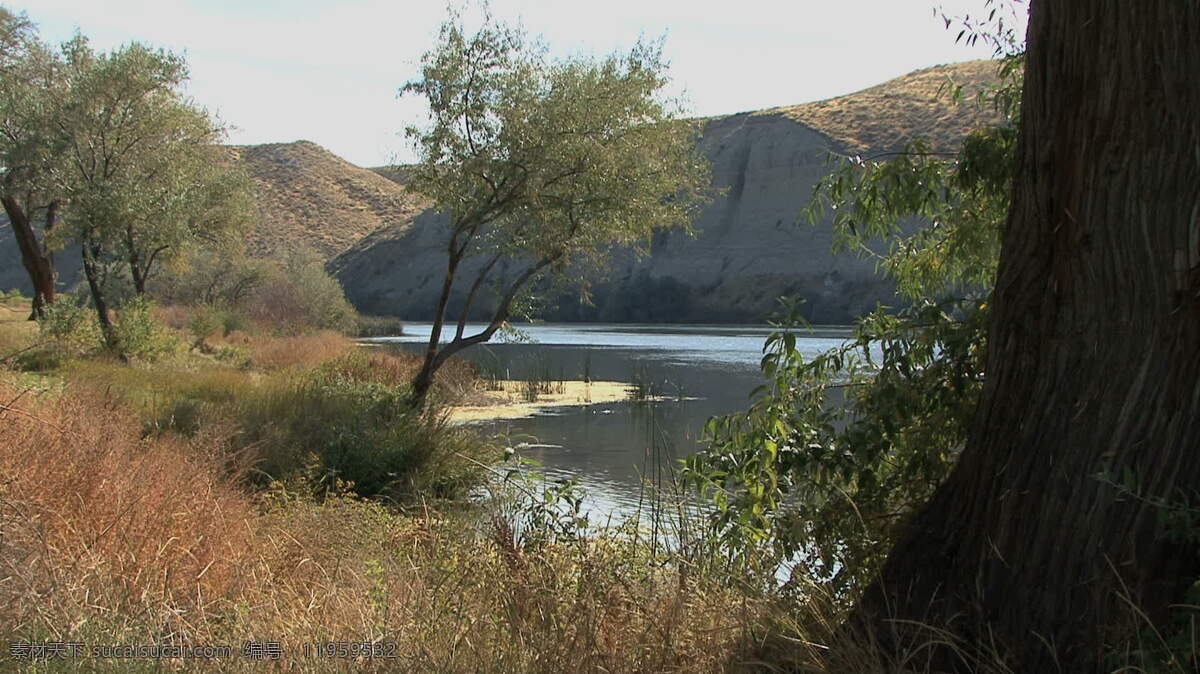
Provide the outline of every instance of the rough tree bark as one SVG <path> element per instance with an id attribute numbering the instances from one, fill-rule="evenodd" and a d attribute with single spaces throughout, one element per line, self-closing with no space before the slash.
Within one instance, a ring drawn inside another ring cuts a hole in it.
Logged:
<path id="1" fill-rule="evenodd" d="M 34 294 L 30 319 L 41 318 L 44 314 L 44 307 L 55 300 L 57 277 L 52 255 L 44 244 L 44 237 L 51 232 L 56 224 L 59 207 L 59 201 L 54 201 L 47 205 L 45 223 L 43 229 L 43 240 L 39 240 L 30 221 L 30 217 L 18 200 L 9 194 L 0 199 L 11 226 L 20 252 L 23 265 L 29 275 Z"/>
<path id="2" fill-rule="evenodd" d="M 1193 0 L 1033 0 L 1031 12 L 1016 174 L 994 295 L 989 336 L 988 379 L 968 443 L 952 475 L 917 516 L 851 617 L 850 626 L 869 631 L 895 653 L 933 637 L 911 623 L 951 628 L 967 645 L 995 644 L 1010 654 L 1015 672 L 1099 671 L 1107 647 L 1137 620 L 1125 597 L 1158 620 L 1200 574 L 1196 545 L 1181 545 L 1161 523 L 1165 502 L 1195 508 L 1200 503 L 1200 255 L 1200 3 Z M 964 669 L 948 648 L 933 649 L 933 669 Z M 1134 494 L 1098 476 L 1132 477 Z"/>

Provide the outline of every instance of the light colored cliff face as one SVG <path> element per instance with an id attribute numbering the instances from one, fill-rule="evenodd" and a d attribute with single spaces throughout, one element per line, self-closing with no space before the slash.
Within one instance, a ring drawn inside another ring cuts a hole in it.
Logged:
<path id="1" fill-rule="evenodd" d="M 848 254 L 833 255 L 830 220 L 813 225 L 797 221 L 816 183 L 827 173 L 830 153 L 867 154 L 898 149 L 917 136 L 928 138 L 938 150 L 953 149 L 968 130 L 996 117 L 974 105 L 955 106 L 938 92 L 949 78 L 964 86 L 967 96 L 995 78 L 995 62 L 969 62 L 920 70 L 851 95 L 806 104 L 703 120 L 702 148 L 713 164 L 714 186 L 723 191 L 694 223 L 695 237 L 678 230 L 658 233 L 648 256 L 637 260 L 628 252 L 615 254 L 607 274 L 574 269 L 568 276 L 587 276 L 594 287 L 594 306 L 584 306 L 567 296 L 543 314 L 546 319 L 633 321 L 762 321 L 779 308 L 779 296 L 803 297 L 805 314 L 816 323 L 847 323 L 879 304 L 898 305 L 892 284 L 875 272 L 874 262 Z M 359 309 L 417 320 L 430 316 L 444 275 L 446 226 L 439 216 L 429 211 L 413 220 L 378 230 L 329 263 Z"/>
<path id="2" fill-rule="evenodd" d="M 891 302 L 892 286 L 875 275 L 872 263 L 852 256 L 831 254 L 832 232 L 827 223 L 815 226 L 797 221 L 814 185 L 827 171 L 826 162 L 836 141 L 781 114 L 742 114 L 708 121 L 702 135 L 702 148 L 713 163 L 714 186 L 722 192 L 694 223 L 694 237 L 680 229 L 660 232 L 654 239 L 650 255 L 637 260 L 629 253 L 616 253 L 608 274 L 590 278 L 597 290 L 596 307 L 581 310 L 568 300 L 546 314 L 549 318 L 587 318 L 603 320 L 760 321 L 778 308 L 777 298 L 783 294 L 805 296 L 810 317 L 820 322 L 848 322 L 881 301 Z M 443 218 L 428 211 L 409 224 L 377 231 L 331 262 L 331 268 L 346 288 L 349 297 L 363 310 L 418 319 L 429 315 L 444 274 L 446 224 Z"/>
<path id="3" fill-rule="evenodd" d="M 814 226 L 798 220 L 815 184 L 826 174 L 830 150 L 839 149 L 830 138 L 782 115 L 743 114 L 710 121 L 703 132 L 702 148 L 713 163 L 714 186 L 723 192 L 695 222 L 696 237 L 672 231 L 657 238 L 650 258 L 636 262 L 625 271 L 635 278 L 643 272 L 651 278 L 672 278 L 694 289 L 692 300 L 696 320 L 708 314 L 720 318 L 761 320 L 777 307 L 777 298 L 784 293 L 806 298 L 814 319 L 826 322 L 844 322 L 873 307 L 875 300 L 890 297 L 891 287 L 875 277 L 872 264 L 850 255 L 832 254 L 832 231 L 827 222 Z M 867 294 L 859 292 L 859 286 L 871 286 Z"/>

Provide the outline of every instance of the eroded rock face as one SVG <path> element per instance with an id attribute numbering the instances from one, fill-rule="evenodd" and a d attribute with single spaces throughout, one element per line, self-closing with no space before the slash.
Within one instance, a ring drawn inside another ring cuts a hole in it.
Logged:
<path id="1" fill-rule="evenodd" d="M 778 307 L 778 295 L 805 296 L 813 321 L 846 322 L 892 296 L 892 286 L 875 275 L 872 263 L 848 255 L 833 255 L 831 227 L 797 222 L 814 184 L 827 172 L 826 161 L 836 141 L 781 114 L 746 113 L 707 121 L 701 146 L 713 163 L 714 185 L 722 192 L 694 223 L 694 237 L 681 230 L 662 231 L 654 238 L 649 255 L 639 260 L 627 253 L 616 253 L 607 275 L 593 276 L 594 306 L 582 306 L 567 293 L 543 314 L 549 319 L 635 321 L 760 321 Z M 420 319 L 430 315 L 444 274 L 446 223 L 440 215 L 427 211 L 410 224 L 376 232 L 330 263 L 352 301 L 363 310 Z"/>
<path id="2" fill-rule="evenodd" d="M 830 154 L 873 153 L 897 149 L 916 136 L 930 137 L 937 149 L 951 149 L 969 129 L 990 118 L 976 106 L 954 106 L 937 92 L 949 76 L 966 85 L 969 92 L 994 77 L 994 63 L 970 62 L 921 70 L 849 96 L 785 108 L 704 120 L 702 148 L 713 163 L 714 185 L 723 191 L 694 223 L 695 237 L 680 230 L 659 232 L 648 256 L 638 260 L 628 253 L 616 253 L 606 275 L 579 269 L 568 276 L 585 276 L 592 282 L 592 306 L 581 303 L 567 291 L 540 314 L 548 320 L 727 322 L 762 321 L 779 308 L 780 295 L 804 298 L 803 312 L 815 323 L 847 323 L 879 304 L 898 305 L 893 285 L 876 272 L 874 262 L 849 254 L 833 254 L 830 219 L 814 225 L 798 221 L 816 183 L 827 173 Z M 416 321 L 431 316 L 444 274 L 446 225 L 442 217 L 428 211 L 412 221 L 379 229 L 330 262 L 330 269 L 341 280 L 351 301 L 363 311 L 397 315 Z M 451 299 L 451 315 L 461 303 L 464 290 Z M 462 278 L 470 278 L 472 267 L 467 265 Z"/>

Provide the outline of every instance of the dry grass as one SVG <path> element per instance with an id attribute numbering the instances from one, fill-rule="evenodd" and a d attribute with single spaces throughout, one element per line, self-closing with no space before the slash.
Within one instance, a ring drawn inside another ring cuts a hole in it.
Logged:
<path id="1" fill-rule="evenodd" d="M 154 305 L 152 312 L 152 317 L 170 329 L 182 332 L 187 332 L 195 309 L 194 308 L 177 305 Z"/>
<path id="2" fill-rule="evenodd" d="M 379 347 L 364 347 L 350 357 L 329 365 L 332 371 L 359 381 L 373 382 L 393 386 L 408 386 L 419 370 L 422 363 L 422 355 L 390 350 Z M 477 368 L 468 361 L 452 357 L 436 372 L 433 391 L 440 401 L 449 404 L 457 404 L 464 400 L 475 400 L 482 386 Z"/>
<path id="3" fill-rule="evenodd" d="M 11 375 L 0 374 L 0 627 L 0 640 L 75 641 L 90 644 L 230 645 L 236 655 L 219 660 L 151 661 L 76 660 L 48 670 L 157 671 L 263 671 L 263 663 L 236 656 L 248 640 L 279 642 L 285 658 L 272 671 L 716 672 L 733 671 L 924 672 L 923 655 L 931 644 L 949 643 L 976 672 L 1011 674 L 988 644 L 957 645 L 951 633 L 932 629 L 919 633 L 896 660 L 881 659 L 871 643 L 849 641 L 841 634 L 838 609 L 813 586 L 783 598 L 741 590 L 721 579 L 686 572 L 617 531 L 534 545 L 514 534 L 513 509 L 421 509 L 406 513 L 339 493 L 318 502 L 282 485 L 255 494 L 238 479 L 246 466 L 234 451 L 234 433 L 210 424 L 187 440 L 169 433 L 142 437 L 136 417 L 108 396 L 91 393 L 75 372 L 65 393 L 22 393 Z M 366 642 L 382 644 L 394 657 L 372 660 L 304 658 L 306 642 Z M 204 375 L 213 390 L 237 385 L 227 373 Z"/>
<path id="4" fill-rule="evenodd" d="M 17 351 L 28 347 L 37 340 L 38 332 L 37 324 L 27 320 L 30 309 L 29 304 L 5 303 L 0 303 L 0 358 L 4 358 Z"/>
<path id="5" fill-rule="evenodd" d="M 0 629 L 6 637 L 37 635 L 58 639 L 102 624 L 110 634 L 122 634 L 133 626 L 155 626 L 162 640 L 192 639 L 216 601 L 238 591 L 245 579 L 243 561 L 252 553 L 256 522 L 252 506 L 239 490 L 219 477 L 224 468 L 214 457 L 175 439 L 141 440 L 131 414 L 102 399 L 85 395 L 25 397 L 11 386 L 0 384 L 0 514 L 4 534 L 0 591 Z"/>
<path id="6" fill-rule="evenodd" d="M 847 144 L 849 151 L 897 150 L 915 137 L 926 137 L 937 151 L 951 151 L 967 132 L 983 123 L 999 121 L 997 115 L 970 102 L 956 106 L 938 91 L 950 80 L 965 85 L 965 95 L 972 96 L 984 85 L 996 84 L 997 61 L 965 62 L 922 69 L 855 93 L 821 101 L 765 110 L 759 114 L 782 114 L 814 128 Z"/>
<path id="7" fill-rule="evenodd" d="M 231 645 L 237 652 L 247 639 L 278 641 L 285 649 L 283 667 L 291 671 L 343 671 L 349 666 L 370 671 L 724 671 L 753 662 L 753 628 L 773 605 L 727 589 L 686 583 L 616 537 L 522 550 L 503 526 L 482 535 L 475 516 L 422 512 L 412 517 L 343 495 L 317 503 L 278 489 L 256 498 L 229 481 L 228 439 L 213 431 L 186 441 L 170 437 L 142 439 L 130 414 L 106 398 L 86 394 L 24 395 L 0 380 L 0 516 L 4 534 L 0 568 L 0 638 L 112 644 Z M 371 662 L 301 658 L 302 644 L 315 641 L 369 641 L 395 644 L 395 658 Z M 236 658 L 209 662 L 128 663 L 134 665 L 214 671 L 253 670 L 262 663 Z M 114 667 L 114 661 L 76 661 L 84 669 Z"/>
<path id="8" fill-rule="evenodd" d="M 314 334 L 288 337 L 260 337 L 251 343 L 251 363 L 257 368 L 269 371 L 274 371 L 292 368 L 309 369 L 346 356 L 355 348 L 353 341 L 337 333 L 329 331 L 322 331 Z"/>

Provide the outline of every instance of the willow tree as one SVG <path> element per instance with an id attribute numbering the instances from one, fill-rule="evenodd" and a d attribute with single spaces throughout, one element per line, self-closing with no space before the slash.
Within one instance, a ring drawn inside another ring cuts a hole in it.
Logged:
<path id="1" fill-rule="evenodd" d="M 680 107 L 663 93 L 667 80 L 660 44 L 637 43 L 630 51 L 597 58 L 550 59 L 545 49 L 522 33 L 485 15 L 483 26 L 471 33 L 455 13 L 441 27 L 437 48 L 423 55 L 421 79 L 406 84 L 401 92 L 425 97 L 431 114 L 427 126 L 407 129 L 421 156 L 411 184 L 433 201 L 448 223 L 446 268 L 423 365 L 412 384 L 414 402 L 422 402 L 439 367 L 460 350 L 491 339 L 540 280 L 561 275 L 583 259 L 601 263 L 612 246 L 644 247 L 655 229 L 674 226 L 689 227 L 710 186 L 709 166 L 696 147 L 694 126 L 678 118 Z M 467 314 L 483 293 L 490 293 L 494 308 L 485 328 L 476 334 L 466 334 Z M 441 343 L 450 297 L 457 282 L 466 285 L 465 301 L 451 340 Z"/>

